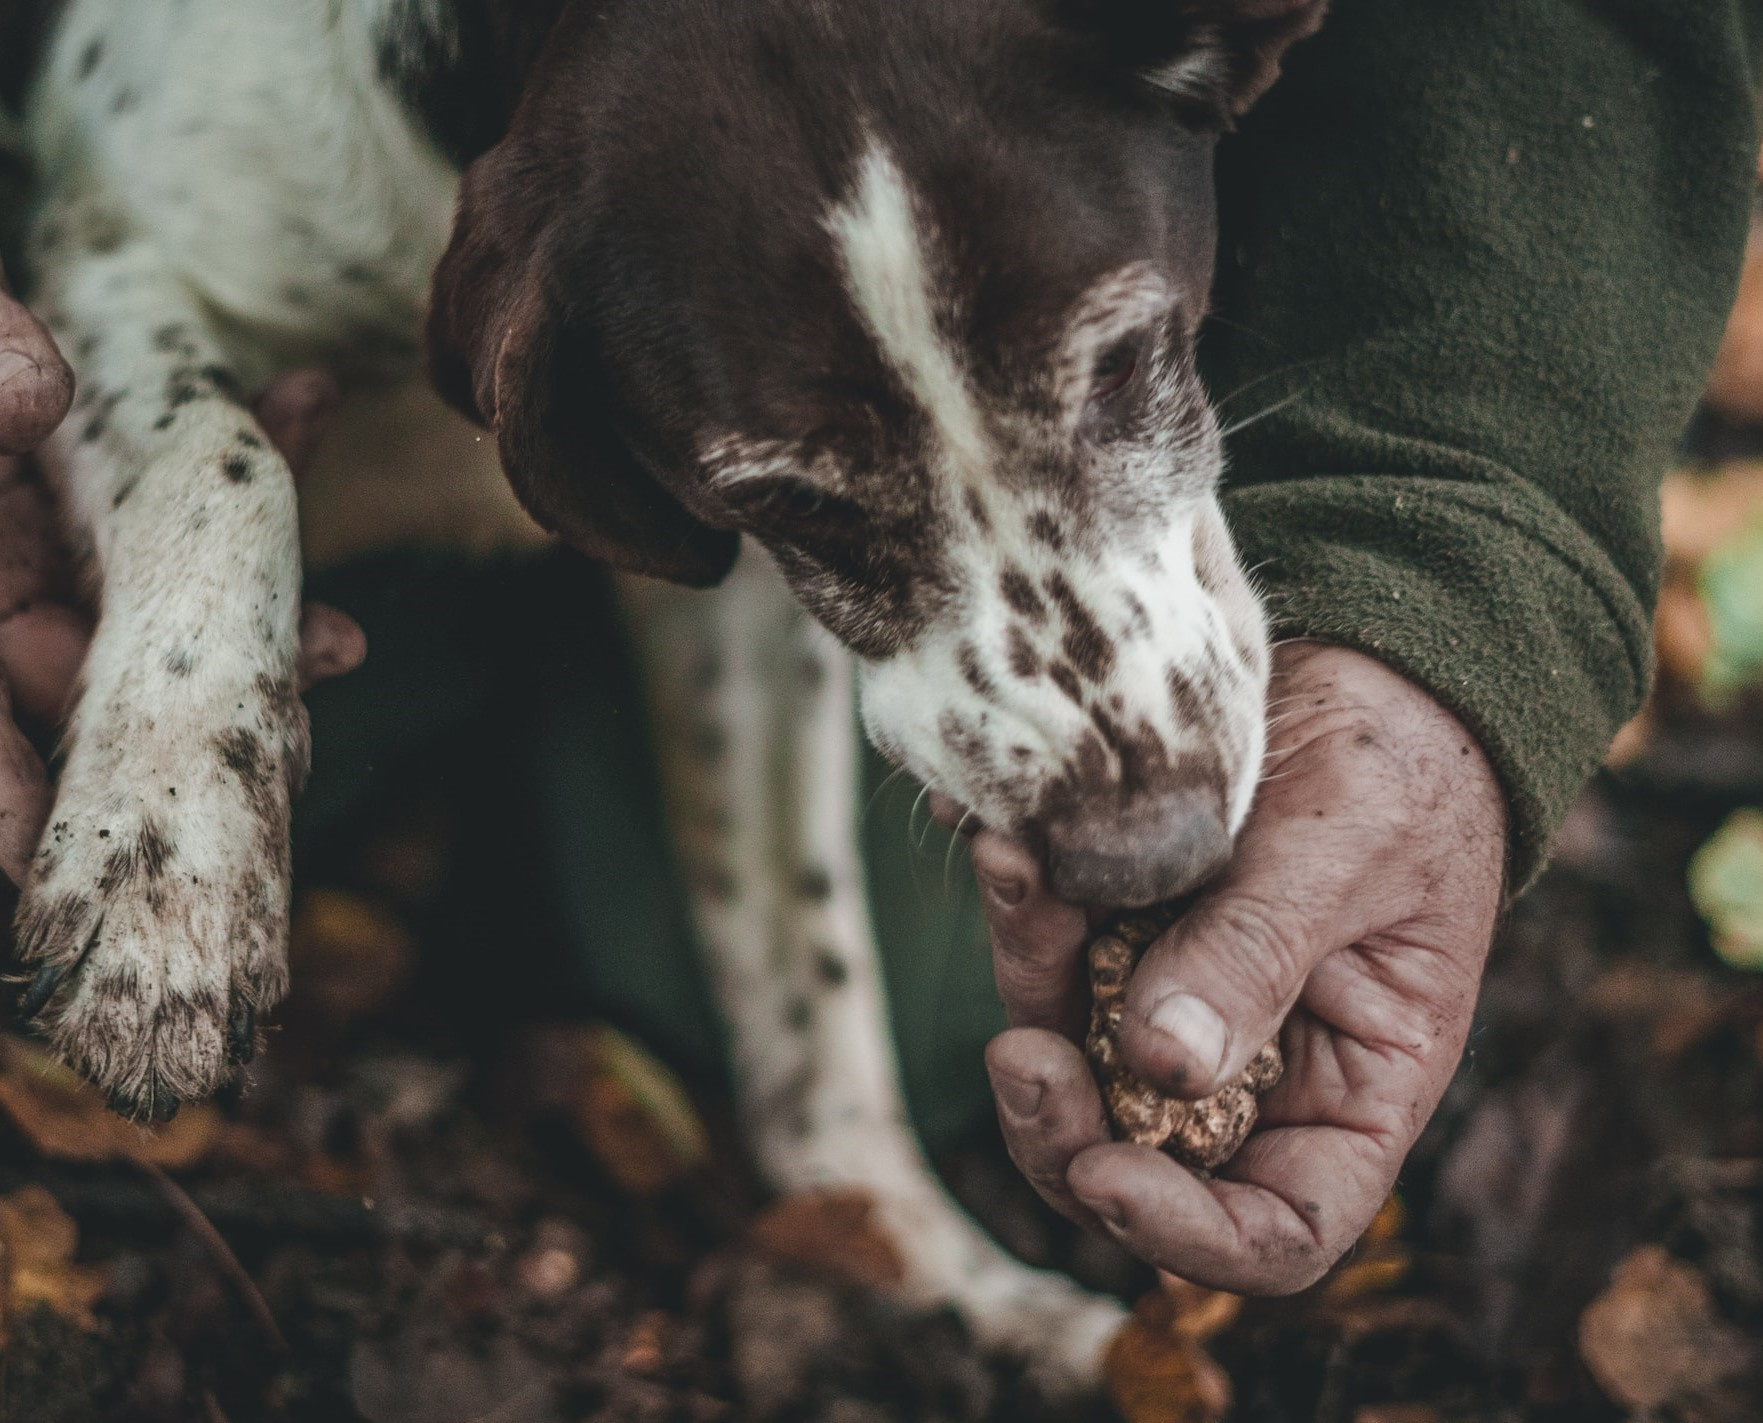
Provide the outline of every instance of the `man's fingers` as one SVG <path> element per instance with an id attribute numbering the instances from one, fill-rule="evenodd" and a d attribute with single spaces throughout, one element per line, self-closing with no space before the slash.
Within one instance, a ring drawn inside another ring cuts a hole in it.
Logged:
<path id="1" fill-rule="evenodd" d="M 21 454 L 33 448 L 58 425 L 67 412 L 73 396 L 73 374 L 43 326 L 28 310 L 8 296 L 0 273 L 0 454 Z"/>
<path id="2" fill-rule="evenodd" d="M 1256 1295 L 1290 1294 L 1313 1284 L 1361 1236 L 1390 1190 L 1408 1142 L 1395 1150 L 1376 1139 L 1336 1127 L 1308 1126 L 1256 1133 L 1221 1177 L 1205 1182 L 1165 1155 L 1145 1147 L 1112 1143 L 1082 1152 L 1066 1174 L 1070 1188 L 1128 1251 L 1157 1267 L 1211 1288 Z"/>
<path id="3" fill-rule="evenodd" d="M 1099 1093 L 1081 1052 L 1069 1041 L 1055 1033 L 1037 1029 L 1017 1029 L 997 1037 L 988 1047 L 986 1061 L 1006 1145 L 1014 1162 L 1049 1205 L 1081 1224 L 1094 1225 L 1094 1218 L 1066 1184 L 1066 1170 L 1076 1155 L 1109 1140 Z"/>
<path id="4" fill-rule="evenodd" d="M 303 473 L 339 404 L 340 392 L 336 380 L 325 371 L 303 370 L 286 374 L 274 380 L 256 404 L 257 419 L 272 442 L 282 454 L 297 477 Z"/>
<path id="5" fill-rule="evenodd" d="M 297 674 L 302 693 L 318 683 L 354 670 L 365 658 L 367 649 L 365 634 L 356 621 L 340 610 L 315 602 L 304 607 L 300 632 L 300 649 Z"/>
<path id="6" fill-rule="evenodd" d="M 91 622 L 75 610 L 55 603 L 44 603 L 0 621 L 0 674 L 10 686 L 13 703 L 19 710 L 44 723 L 58 723 L 66 710 L 86 656 L 91 634 Z"/>
<path id="7" fill-rule="evenodd" d="M 971 861 L 992 940 L 995 980 L 1009 1020 L 1013 1027 L 1041 1027 L 1075 1037 L 1083 1032 L 1088 1000 L 1088 982 L 1083 947 L 1088 932 L 1084 912 L 1052 897 L 1037 861 L 1022 845 L 989 831 L 973 839 Z"/>
<path id="8" fill-rule="evenodd" d="M 4 684 L 0 682 L 0 871 L 16 885 L 22 885 L 34 850 L 52 802 L 52 792 L 43 763 L 14 722 Z"/>

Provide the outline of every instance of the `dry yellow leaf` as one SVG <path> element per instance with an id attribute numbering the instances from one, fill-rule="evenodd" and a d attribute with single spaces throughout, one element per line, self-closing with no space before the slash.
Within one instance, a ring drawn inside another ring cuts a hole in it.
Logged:
<path id="1" fill-rule="evenodd" d="M 1103 1366 L 1109 1397 L 1125 1423 L 1220 1423 L 1231 1407 L 1232 1393 L 1229 1378 L 1196 1340 L 1179 1331 L 1176 1322 L 1178 1305 L 1166 1288 L 1145 1297 L 1135 1309 L 1133 1317 L 1110 1344 Z"/>
<path id="2" fill-rule="evenodd" d="M 40 1155 L 54 1160 L 96 1163 L 122 1158 L 140 1160 L 171 1170 L 187 1169 L 206 1158 L 216 1141 L 223 1122 L 218 1110 L 208 1103 L 184 1108 L 171 1122 L 152 1128 L 131 1124 L 109 1110 L 102 1094 L 48 1053 L 21 1038 L 0 1034 L 0 1108 Z"/>
<path id="3" fill-rule="evenodd" d="M 1405 1278 L 1411 1267 L 1411 1254 L 1400 1239 L 1406 1224 L 1406 1212 L 1399 1198 L 1393 1195 L 1382 1206 L 1351 1255 L 1328 1279 L 1322 1288 L 1322 1298 L 1332 1305 L 1340 1305 L 1394 1288 Z"/>
<path id="4" fill-rule="evenodd" d="M 72 1263 L 78 1244 L 77 1226 L 45 1188 L 29 1185 L 0 1200 L 0 1283 L 7 1291 L 6 1309 L 0 1312 L 0 1323 L 34 1306 L 44 1306 L 83 1329 L 95 1328 L 92 1307 L 103 1294 L 107 1283 L 104 1270 Z"/>
<path id="5" fill-rule="evenodd" d="M 709 1140 L 690 1098 L 671 1071 L 634 1040 L 608 1027 L 589 1029 L 581 1046 L 586 1070 L 571 1105 L 580 1136 L 622 1188 L 633 1195 L 650 1196 L 674 1186 L 710 1160 Z"/>
<path id="6" fill-rule="evenodd" d="M 302 895 L 295 909 L 289 940 L 295 1005 L 311 1004 L 323 1018 L 336 1023 L 353 1022 L 373 1012 L 403 983 L 417 960 L 415 942 L 398 918 L 360 896 L 333 890 L 311 890 Z"/>
<path id="7" fill-rule="evenodd" d="M 1244 1301 L 1241 1296 L 1209 1289 L 1165 1272 L 1158 1272 L 1163 1292 L 1170 1302 L 1172 1311 L 1169 1327 L 1183 1336 L 1202 1343 L 1218 1336 L 1235 1323 L 1242 1311 Z"/>

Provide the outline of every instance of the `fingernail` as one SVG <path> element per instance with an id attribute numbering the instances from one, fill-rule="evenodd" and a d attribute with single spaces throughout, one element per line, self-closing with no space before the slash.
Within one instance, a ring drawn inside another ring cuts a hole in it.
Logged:
<path id="1" fill-rule="evenodd" d="M 1208 1082 L 1215 1077 L 1222 1064 L 1227 1045 L 1227 1028 L 1219 1013 L 1202 1000 L 1189 994 L 1173 994 L 1155 1005 L 1147 1020 L 1152 1028 L 1172 1038 Z"/>
<path id="2" fill-rule="evenodd" d="M 0 352 L 0 386 L 4 386 L 13 379 L 28 372 L 40 370 L 39 363 L 22 353 L 8 350 Z"/>
<path id="3" fill-rule="evenodd" d="M 986 878 L 984 882 L 987 890 L 999 903 L 1006 907 L 1015 907 L 1024 901 L 1026 894 L 1026 887 L 1020 880 Z"/>
<path id="4" fill-rule="evenodd" d="M 1044 1095 L 1044 1084 L 1036 1081 L 1014 1077 L 1000 1073 L 993 1076 L 993 1086 L 995 1094 L 1007 1114 L 1017 1119 L 1030 1119 L 1038 1114 Z"/>

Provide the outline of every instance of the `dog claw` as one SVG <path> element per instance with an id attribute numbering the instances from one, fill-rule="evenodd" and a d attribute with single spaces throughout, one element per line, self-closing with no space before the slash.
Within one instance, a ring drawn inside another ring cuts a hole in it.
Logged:
<path id="1" fill-rule="evenodd" d="M 18 1001 L 17 1012 L 21 1022 L 29 1022 L 41 1013 L 55 996 L 64 979 L 66 971 L 65 966 L 56 964 L 46 964 L 39 969 Z"/>
<path id="2" fill-rule="evenodd" d="M 256 1038 L 256 1009 L 248 1003 L 237 1003 L 228 1024 L 228 1044 L 230 1061 L 239 1066 L 248 1065 L 255 1057 L 257 1045 Z"/>
<path id="3" fill-rule="evenodd" d="M 111 1111 L 128 1120 L 148 1125 L 164 1125 L 176 1117 L 181 1105 L 178 1099 L 167 1094 L 155 1092 L 150 1088 L 145 1104 L 129 1093 L 120 1091 L 112 1092 L 107 1099 Z"/>

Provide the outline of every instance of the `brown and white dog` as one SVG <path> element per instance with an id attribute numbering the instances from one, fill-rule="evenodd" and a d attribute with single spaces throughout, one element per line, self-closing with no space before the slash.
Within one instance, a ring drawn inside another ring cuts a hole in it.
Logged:
<path id="1" fill-rule="evenodd" d="M 1319 23 L 1323 0 L 71 0 L 62 7 L 28 115 L 47 190 L 31 243 L 35 301 L 78 369 L 82 395 L 47 456 L 102 607 L 53 815 L 19 911 L 28 1000 L 64 1054 L 130 1113 L 154 1118 L 231 1076 L 286 985 L 289 802 L 306 760 L 306 724 L 293 682 L 301 562 L 292 481 L 240 396 L 300 363 L 378 379 L 428 361 L 441 394 L 491 429 L 511 486 L 539 523 L 620 570 L 719 592 L 632 587 L 672 768 L 673 808 L 727 1018 L 754 1150 L 777 1186 L 865 1185 L 902 1246 L 914 1296 L 958 1305 L 983 1340 L 1032 1355 L 1048 1376 L 1087 1372 L 1119 1311 L 1007 1260 L 937 1191 L 903 1120 L 855 850 L 853 694 L 875 745 L 934 789 L 1038 847 L 1062 896 L 1132 906 L 1181 895 L 1219 867 L 1254 795 L 1262 749 L 1267 632 L 1220 515 L 1221 435 L 1194 368 L 1215 246 L 1211 164 L 1216 135 L 1274 79 L 1283 49 Z"/>

